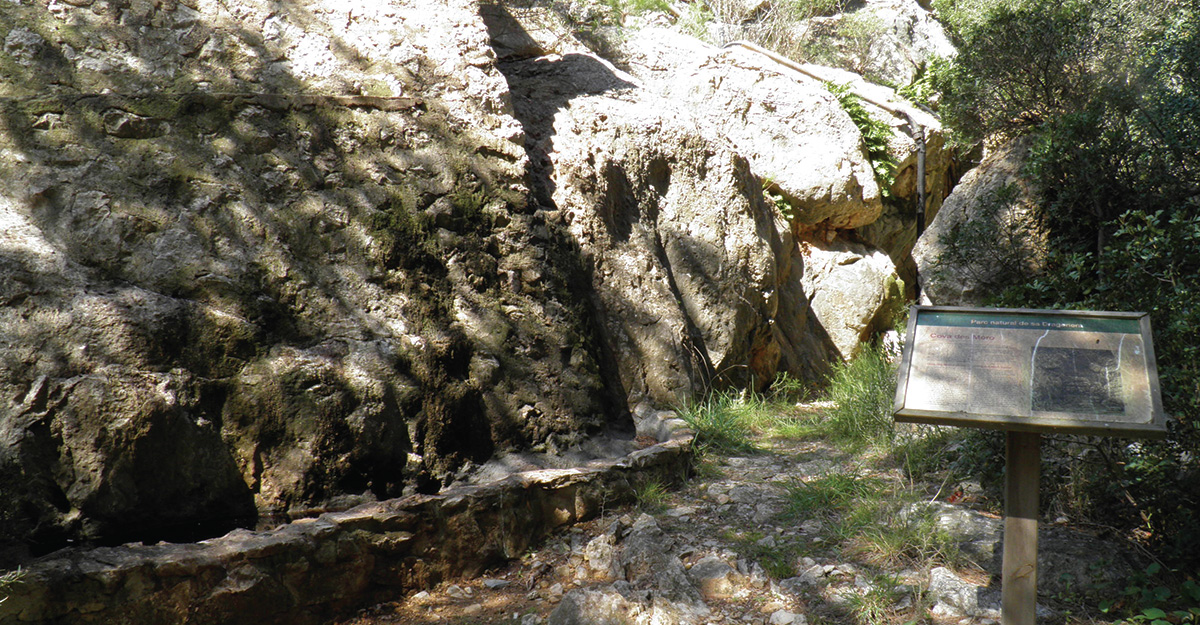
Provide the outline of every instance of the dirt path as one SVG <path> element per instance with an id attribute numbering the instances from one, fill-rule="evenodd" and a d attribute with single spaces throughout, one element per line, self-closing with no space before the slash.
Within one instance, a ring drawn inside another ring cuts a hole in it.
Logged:
<path id="1" fill-rule="evenodd" d="M 998 624 L 998 583 L 984 569 L 997 543 L 1001 521 L 996 515 L 966 508 L 956 492 L 938 500 L 939 484 L 908 484 L 888 460 L 868 454 L 850 455 L 819 440 L 772 439 L 756 441 L 756 452 L 730 456 L 708 456 L 688 482 L 674 489 L 645 488 L 637 505 L 611 511 L 594 520 L 561 531 L 540 548 L 475 580 L 462 580 L 376 606 L 331 625 L 374 625 L 415 623 L 561 625 L 607 622 L 596 617 L 552 615 L 563 602 L 577 604 L 583 590 L 592 590 L 591 601 L 610 602 L 642 618 L 633 622 L 772 625 L 847 625 L 927 623 Z M 627 554 L 649 535 L 650 551 L 664 554 L 648 568 L 669 568 L 678 561 L 703 603 L 673 595 L 661 571 L 635 571 L 639 557 Z M 907 536 L 888 525 L 908 525 L 918 509 L 931 511 L 930 522 L 905 539 L 931 542 L 913 547 L 888 545 L 889 536 Z M 1042 607 L 1041 622 L 1091 623 Z M 870 504 L 848 497 L 866 485 L 873 488 Z M 870 505 L 891 510 L 885 520 L 868 515 Z M 664 602 L 684 607 L 659 611 Z M 887 501 L 903 492 L 909 499 Z M 949 542 L 964 547 L 941 550 Z M 856 514 L 867 520 L 855 526 Z"/>
<path id="2" fill-rule="evenodd" d="M 598 579 L 588 557 L 587 545 L 612 528 L 630 528 L 642 514 L 652 515 L 686 568 L 694 568 L 701 560 L 716 558 L 731 564 L 735 572 L 725 591 L 706 594 L 705 601 L 711 610 L 708 622 L 767 623 L 777 612 L 808 616 L 809 622 L 841 622 L 847 614 L 845 589 L 862 584 L 860 568 L 849 562 L 831 564 L 836 546 L 823 536 L 820 519 L 798 519 L 788 514 L 788 488 L 799 481 L 836 472 L 857 472 L 861 469 L 835 449 L 818 442 L 778 440 L 760 443 L 758 453 L 712 459 L 686 484 L 675 490 L 648 489 L 639 505 L 613 511 L 587 523 L 565 530 L 539 549 L 504 568 L 488 572 L 483 578 L 444 584 L 435 589 L 373 607 L 354 618 L 338 621 L 338 625 L 376 625 L 406 623 L 543 623 L 566 593 L 575 588 L 611 583 L 610 579 Z M 783 593 L 778 583 L 814 569 L 808 576 L 819 575 L 825 583 L 806 584 Z M 914 602 L 899 600 L 897 610 L 901 612 Z"/>

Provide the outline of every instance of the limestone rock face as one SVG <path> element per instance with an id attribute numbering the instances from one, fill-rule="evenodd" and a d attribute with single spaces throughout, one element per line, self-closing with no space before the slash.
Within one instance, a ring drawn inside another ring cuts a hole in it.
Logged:
<path id="1" fill-rule="evenodd" d="M 663 404 L 676 403 L 717 382 L 716 375 L 744 378 L 753 353 L 773 341 L 768 322 L 776 316 L 776 251 L 779 246 L 774 222 L 746 163 L 689 117 L 671 112 L 669 103 L 635 88 L 634 79 L 594 56 L 577 54 L 505 64 L 513 84 L 518 118 L 554 120 L 551 127 L 528 125 L 533 154 L 547 173 L 542 184 L 588 264 L 598 320 L 626 395 Z"/>
<path id="2" fill-rule="evenodd" d="M 133 2 L 80 1 L 65 3 L 0 3 L 0 326 L 0 564 L 72 540 L 179 540 L 212 535 L 265 517 L 305 515 L 362 501 L 437 491 L 508 451 L 555 454 L 602 430 L 634 436 L 630 407 L 680 404 L 708 388 L 732 384 L 764 385 L 779 371 L 817 381 L 834 358 L 854 351 L 826 312 L 877 294 L 841 286 L 842 275 L 803 254 L 795 225 L 784 222 L 762 194 L 764 176 L 800 207 L 796 223 L 839 229 L 866 225 L 880 214 L 879 194 L 853 124 L 816 82 L 764 66 L 760 59 L 662 34 L 624 50 L 639 75 L 623 73 L 572 38 L 558 40 L 517 18 L 532 14 L 552 31 L 587 15 L 587 2 L 564 13 L 463 0 L 368 2 L 258 0 Z M 870 325 L 871 314 L 844 314 Z"/>
<path id="3" fill-rule="evenodd" d="M 675 32 L 647 27 L 633 36 L 624 49 L 631 71 L 653 91 L 668 97 L 725 136 L 748 161 L 755 174 L 768 181 L 796 206 L 796 220 L 808 224 L 823 223 L 833 228 L 854 228 L 875 221 L 882 209 L 879 189 L 862 146 L 861 134 L 836 100 L 819 81 L 778 64 L 758 54 L 740 48 L 718 49 Z"/>
<path id="4" fill-rule="evenodd" d="M 914 247 L 913 256 L 920 270 L 922 298 L 939 305 L 980 305 L 988 295 L 996 294 L 1012 282 L 1037 271 L 1045 261 L 1047 231 L 1042 225 L 1036 197 L 1028 181 L 1020 173 L 1030 146 L 1027 140 L 1019 140 L 1001 146 L 985 158 L 979 166 L 967 174 L 946 200 L 937 216 Z"/>
<path id="5" fill-rule="evenodd" d="M 805 247 L 806 270 L 803 281 L 806 292 L 813 294 L 811 301 L 812 312 L 829 336 L 842 358 L 850 359 L 857 353 L 861 344 L 875 332 L 884 330 L 904 303 L 904 290 L 890 258 L 881 251 L 872 249 L 860 244 L 839 241 L 828 245 L 810 244 Z"/>
<path id="6" fill-rule="evenodd" d="M 563 447 L 621 419 L 607 400 L 578 252 L 529 207 L 523 127 L 511 114 L 507 84 L 493 63 L 488 32 L 473 2 L 448 0 L 431 12 L 425 2 L 355 3 L 312 1 L 287 4 L 243 2 L 3 4 L 3 52 L 4 131 L 0 132 L 0 397 L 0 543 L 51 547 L 66 539 L 178 539 L 217 533 L 255 517 L 436 488 L 500 448 Z"/>
<path id="7" fill-rule="evenodd" d="M 844 67 L 848 67 L 879 82 L 903 85 L 911 84 L 920 71 L 933 57 L 953 57 L 956 52 L 944 29 L 927 7 L 915 0 L 867 0 L 856 5 L 854 10 L 827 17 L 812 18 L 799 35 L 810 42 L 823 41 L 832 46 L 831 54 Z"/>

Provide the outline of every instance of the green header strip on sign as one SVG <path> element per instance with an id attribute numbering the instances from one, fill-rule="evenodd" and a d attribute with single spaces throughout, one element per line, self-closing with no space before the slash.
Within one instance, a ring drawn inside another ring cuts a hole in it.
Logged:
<path id="1" fill-rule="evenodd" d="M 1140 332 L 1139 320 L 1134 318 L 1088 317 L 1083 316 L 1024 314 L 986 314 L 959 312 L 933 311 L 922 311 L 918 313 L 917 326 L 970 327 L 984 329 L 1007 329 L 1073 331 L 1136 334 Z"/>

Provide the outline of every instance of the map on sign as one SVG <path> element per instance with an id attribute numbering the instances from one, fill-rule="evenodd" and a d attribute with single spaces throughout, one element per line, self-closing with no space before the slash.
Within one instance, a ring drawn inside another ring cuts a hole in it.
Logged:
<path id="1" fill-rule="evenodd" d="M 1121 433 L 1153 437 L 1163 430 L 1163 419 L 1147 315 L 1136 313 L 1087 313 L 929 307 L 913 307 L 896 398 L 896 420 L 1030 430 L 1078 430 L 1082 433 Z"/>

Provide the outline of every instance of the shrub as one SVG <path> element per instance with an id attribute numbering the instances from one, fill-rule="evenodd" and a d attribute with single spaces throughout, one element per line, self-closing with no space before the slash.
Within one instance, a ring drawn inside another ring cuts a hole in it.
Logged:
<path id="1" fill-rule="evenodd" d="M 1200 11 L 1189 2 L 1047 0 L 937 0 L 935 7 L 959 45 L 960 56 L 931 70 L 931 82 L 939 89 L 943 120 L 969 141 L 1030 132 L 1036 136 L 1027 173 L 1039 194 L 1050 236 L 1046 265 L 989 303 L 1010 307 L 1145 311 L 1151 315 L 1165 409 L 1172 416 L 1166 441 L 1068 438 L 1054 441 L 1044 450 L 1045 486 L 1051 489 L 1050 503 L 1113 526 L 1135 529 L 1159 547 L 1162 557 L 1180 562 L 1200 560 L 1200 399 L 1200 347 L 1196 339 L 1200 311 Z M 979 240 L 1003 238 L 1004 225 L 996 222 L 994 232 L 974 233 Z"/>

